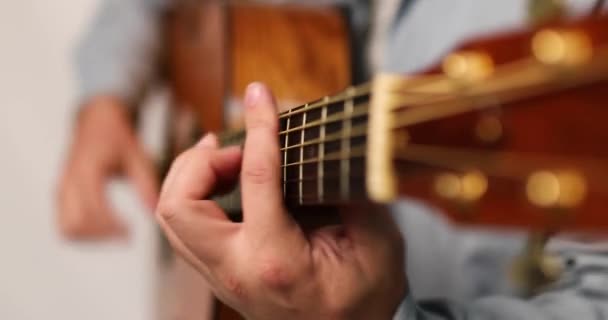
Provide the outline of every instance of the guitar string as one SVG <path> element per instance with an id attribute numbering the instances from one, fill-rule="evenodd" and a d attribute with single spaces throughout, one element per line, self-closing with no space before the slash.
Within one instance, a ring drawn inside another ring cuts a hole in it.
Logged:
<path id="1" fill-rule="evenodd" d="M 604 182 L 608 180 L 608 173 L 601 159 L 592 158 L 553 156 L 540 155 L 520 152 L 501 152 L 478 150 L 467 148 L 447 147 L 418 144 L 411 144 L 404 151 L 397 153 L 396 159 L 421 164 L 447 168 L 458 171 L 478 170 L 492 177 L 511 179 L 523 182 L 531 172 L 550 169 L 555 166 L 569 169 L 575 162 L 577 168 L 583 172 L 594 192 L 608 193 L 608 185 Z M 298 183 L 302 181 L 315 181 L 315 177 L 307 177 L 302 179 L 289 179 L 285 183 Z M 301 197 L 317 200 L 316 195 L 306 194 Z M 340 151 L 329 155 L 338 160 Z M 318 163 L 317 159 L 309 159 L 306 163 Z M 325 180 L 332 180 L 332 176 L 327 176 Z M 334 181 L 341 176 L 333 176 Z M 353 175 L 357 177 L 364 177 L 364 175 Z M 504 166 L 507 162 L 510 166 Z"/>
<path id="2" fill-rule="evenodd" d="M 530 173 L 542 170 L 570 170 L 574 167 L 580 172 L 595 186 L 604 186 L 604 192 L 608 192 L 608 171 L 602 159 L 593 157 L 570 157 L 558 155 L 547 155 L 519 152 L 477 150 L 468 148 L 459 148 L 417 144 L 410 144 L 407 148 L 396 154 L 395 159 L 430 165 L 437 167 L 443 167 L 461 171 L 476 170 L 494 177 L 521 180 L 527 179 Z"/>
<path id="3" fill-rule="evenodd" d="M 434 111 L 429 109 L 440 109 L 437 104 L 451 99 L 458 98 L 468 99 L 473 97 L 469 95 L 456 94 L 452 93 L 443 95 L 436 93 L 415 92 L 403 89 L 399 89 L 396 93 L 409 95 L 398 104 L 403 107 L 409 107 L 402 113 L 407 113 L 397 120 L 397 123 L 404 118 L 411 118 L 409 113 L 420 112 L 421 109 L 426 113 Z M 292 132 L 319 127 L 330 123 L 343 121 L 357 117 L 368 115 L 369 103 L 363 103 L 356 106 L 353 115 L 348 115 L 343 111 L 329 117 L 324 121 L 320 120 L 314 121 L 307 124 L 285 130 L 279 131 L 279 136 Z M 326 103 L 312 104 L 312 107 L 295 110 L 291 109 L 283 113 L 282 118 L 289 117 L 316 109 L 316 107 L 324 107 L 334 102 L 333 100 L 329 100 L 333 102 Z M 432 81 L 420 81 L 417 86 L 427 84 Z M 242 130 L 238 132 L 233 132 L 232 135 L 240 135 L 244 133 Z M 412 100 L 411 95 L 417 95 L 422 96 L 417 99 Z M 437 100 L 429 100 L 428 96 L 431 96 Z M 410 120 L 411 124 L 415 124 L 419 122 Z M 437 114 L 436 117 L 444 116 L 443 114 Z M 414 85 L 410 86 L 406 85 L 405 88 L 410 87 L 415 87 Z M 419 106 L 423 106 L 426 108 L 414 108 Z M 400 128 L 400 123 L 395 126 Z M 339 101 L 346 101 L 346 98 Z M 230 133 L 227 133 L 228 137 L 230 137 Z M 462 110 L 465 112 L 471 110 Z M 450 114 L 444 115 L 449 116 Z"/>
<path id="4" fill-rule="evenodd" d="M 536 63 L 532 63 L 528 61 L 529 65 L 524 71 L 517 74 L 517 82 L 510 78 L 510 82 L 514 82 L 518 85 L 505 88 L 502 92 L 498 91 L 494 88 L 486 89 L 487 93 L 482 91 L 474 95 L 463 96 L 469 99 L 461 99 L 455 100 L 450 104 L 437 105 L 433 104 L 423 108 L 409 108 L 397 112 L 396 118 L 391 128 L 394 129 L 402 129 L 408 126 L 414 125 L 447 117 L 491 107 L 509 102 L 518 98 L 541 94 L 555 87 L 563 89 L 581 84 L 600 80 L 608 77 L 608 63 L 601 61 L 596 65 L 589 64 L 585 69 L 579 69 L 577 72 L 584 75 L 566 83 L 562 82 L 563 77 L 563 73 L 557 73 L 555 69 L 551 69 L 547 72 L 547 67 Z M 471 99 L 492 98 L 496 99 L 494 103 L 482 104 L 471 103 Z M 494 85 L 500 84 L 499 79 L 495 79 Z M 505 96 L 497 97 L 501 92 Z M 554 78 L 546 81 L 548 76 Z M 534 80 L 538 83 L 528 83 Z M 534 84 L 540 88 L 533 88 Z M 403 103 L 408 102 L 405 98 Z M 537 67 L 536 71 L 532 67 Z"/>
<path id="5" fill-rule="evenodd" d="M 339 139 L 339 132 L 333 137 L 325 139 L 317 139 L 309 141 L 303 144 L 299 144 L 280 149 L 281 151 L 285 151 L 292 148 L 300 147 L 317 145 L 321 143 L 325 143 L 333 141 L 341 141 L 341 136 Z M 452 116 L 455 115 L 453 112 L 447 113 L 432 113 L 433 118 L 428 117 L 423 120 L 427 121 L 431 121 L 438 120 L 442 117 Z M 361 135 L 365 135 L 366 134 L 365 130 L 367 130 L 367 124 L 357 126 L 355 131 L 356 135 L 351 135 L 350 139 L 351 138 Z M 463 113 L 479 110 L 481 108 L 477 107 L 479 108 L 462 110 L 462 114 Z M 503 103 L 501 100 L 490 105 L 492 106 Z M 425 121 L 417 121 L 410 124 L 411 125 L 419 124 Z M 287 165 L 296 165 L 301 164 L 298 162 L 294 162 Z M 400 127 L 396 127 L 392 129 L 403 129 Z M 428 108 L 434 108 L 429 106 Z M 310 161 L 306 162 L 309 163 Z"/>
<path id="6" fill-rule="evenodd" d="M 293 162 L 281 165 L 281 168 L 307 164 L 318 163 L 322 161 L 327 161 L 342 160 L 356 158 L 364 157 L 366 149 L 365 146 L 359 146 L 351 148 L 351 153 L 345 156 L 341 150 L 336 152 L 328 153 L 325 154 L 322 160 L 318 157 L 310 158 L 300 161 Z"/>
<path id="7" fill-rule="evenodd" d="M 423 108 L 413 108 L 410 112 L 406 112 L 407 118 L 409 122 L 408 125 L 418 124 L 423 122 L 436 120 L 445 117 L 461 113 L 474 111 L 484 107 L 482 106 L 476 106 L 474 107 L 466 106 L 466 108 L 454 108 L 453 105 L 450 105 L 451 108 L 447 108 L 439 106 Z M 318 127 L 327 123 L 337 121 L 342 121 L 349 118 L 342 115 L 341 117 L 335 117 L 327 121 L 318 121 L 307 126 L 302 126 L 283 131 L 282 133 L 287 133 L 314 127 Z M 308 159 L 303 163 L 298 162 L 286 164 L 285 166 L 297 165 L 305 163 L 311 163 L 315 159 Z M 418 113 L 419 116 L 417 120 L 413 117 L 411 117 L 411 113 L 417 112 L 423 109 L 423 113 Z M 362 111 L 368 111 L 360 107 L 359 111 L 362 113 L 357 116 L 368 114 Z M 497 102 L 500 105 L 505 100 L 504 97 L 502 101 L 495 102 L 495 104 L 490 104 L 487 106 L 495 106 Z M 393 129 L 401 129 L 401 125 L 395 125 Z M 320 140 L 316 143 L 324 143 L 325 142 Z M 315 143 L 309 143 L 309 145 L 314 145 Z M 367 105 L 359 105 L 363 106 L 367 107 Z M 405 116 L 400 119 L 406 118 Z"/>
<path id="8" fill-rule="evenodd" d="M 318 138 L 310 140 L 304 143 L 300 143 L 281 148 L 280 147 L 280 151 L 286 151 L 291 149 L 303 147 L 308 146 L 317 146 L 320 144 L 324 144 L 330 142 L 340 141 L 344 139 L 343 133 L 339 132 L 335 133 L 329 134 L 322 138 Z M 367 124 L 356 126 L 352 128 L 351 133 L 347 138 L 354 138 L 364 136 L 366 136 L 368 132 L 367 131 L 368 127 Z"/>
<path id="9" fill-rule="evenodd" d="M 348 115 L 345 111 L 329 116 L 327 116 L 325 120 L 321 119 L 306 123 L 306 124 L 286 130 L 279 131 L 279 136 L 298 131 L 299 132 L 305 129 L 315 128 L 331 123 L 344 121 L 359 117 L 366 116 L 368 115 L 368 104 L 358 104 L 353 112 L 348 112 Z"/>
<path id="10" fill-rule="evenodd" d="M 279 113 L 279 120 L 290 116 L 295 115 L 316 109 L 328 106 L 334 103 L 343 102 L 363 96 L 371 93 L 371 88 L 372 82 L 369 82 L 352 87 L 334 96 L 328 96 L 317 101 L 302 105 L 283 112 Z M 443 80 L 449 79 L 443 74 L 433 74 L 429 75 L 423 75 L 411 78 L 402 77 L 407 81 L 402 87 L 395 90 L 395 93 L 406 93 L 414 95 L 440 95 L 446 93 L 438 92 L 434 92 L 414 91 L 413 89 L 419 88 L 430 83 L 434 83 Z M 457 92 L 448 92 L 449 95 L 457 94 Z M 290 110 L 292 114 L 288 114 Z"/>
<path id="11" fill-rule="evenodd" d="M 327 96 L 317 101 L 302 105 L 291 109 L 286 111 L 279 113 L 279 119 L 281 119 L 306 112 L 328 106 L 334 103 L 345 102 L 349 100 L 364 96 L 370 93 L 371 89 L 371 83 L 365 83 L 360 85 L 351 87 L 340 93 L 336 95 L 332 96 Z M 292 112 L 289 114 L 289 110 Z"/>
<path id="12" fill-rule="evenodd" d="M 447 147 L 419 144 L 412 144 L 406 149 L 396 154 L 396 160 L 401 160 L 419 164 L 445 168 L 462 172 L 477 170 L 491 177 L 509 179 L 519 181 L 525 181 L 531 173 L 542 170 L 561 169 L 568 170 L 574 166 L 585 176 L 586 180 L 595 192 L 608 193 L 608 170 L 601 159 L 592 157 L 575 157 L 551 156 L 519 152 L 502 152 L 479 150 L 467 148 Z M 314 181 L 316 177 L 308 177 L 304 179 L 288 179 L 288 184 L 302 181 Z M 309 163 L 319 163 L 314 159 L 310 159 Z M 340 154 L 336 151 L 335 155 Z"/>
<path id="13" fill-rule="evenodd" d="M 426 96 L 431 95 L 435 96 L 439 95 L 446 96 L 458 96 L 458 92 L 461 88 L 458 83 L 441 72 L 440 74 L 421 75 L 411 78 L 407 78 L 403 76 L 404 83 L 400 88 L 396 88 L 390 92 L 412 95 Z M 339 102 L 345 102 L 351 99 L 366 95 L 371 93 L 372 82 L 368 82 L 361 85 L 352 87 L 334 96 L 328 96 L 315 102 L 302 105 L 280 113 L 278 118 L 280 119 L 330 105 Z M 441 84 L 442 80 L 450 87 L 448 91 L 432 92 L 419 91 L 425 86 L 430 84 L 433 85 Z M 509 71 L 509 69 L 514 69 L 521 68 L 520 64 L 528 60 L 518 60 L 513 62 L 502 65 L 497 71 Z M 292 114 L 288 114 L 290 110 Z"/>
<path id="14" fill-rule="evenodd" d="M 491 97 L 492 92 L 481 92 L 476 96 L 469 94 L 459 94 L 456 90 L 462 91 L 463 87 L 457 85 L 458 83 L 442 74 L 437 74 L 408 79 L 402 87 L 391 92 L 395 94 L 408 94 L 408 98 L 402 98 L 399 108 L 404 107 L 412 107 L 429 105 L 425 108 L 408 108 L 402 111 L 401 117 L 396 119 L 394 129 L 423 122 L 430 121 L 459 113 L 471 111 L 482 108 L 475 104 L 463 110 L 442 110 L 436 106 L 431 106 L 444 99 L 457 98 L 462 98 L 453 102 L 461 103 L 466 99 L 485 97 Z M 520 86 L 526 79 L 533 78 L 530 71 L 531 67 L 537 67 L 544 71 L 540 76 L 555 75 L 556 68 L 548 67 L 531 58 L 518 60 L 507 64 L 501 65 L 499 69 L 495 70 L 492 81 L 486 81 L 486 83 L 493 84 L 500 83 L 501 78 L 507 78 L 514 75 L 520 77 L 519 81 L 510 80 Z M 370 93 L 371 89 L 370 82 L 345 91 L 333 97 L 327 97 L 322 100 L 291 109 L 280 114 L 279 118 L 281 119 L 330 105 L 336 102 L 343 102 Z M 412 91 L 412 88 L 419 88 L 429 84 L 438 85 L 442 81 L 451 88 L 449 92 L 434 92 Z M 608 54 L 608 49 L 598 50 L 595 60 L 600 62 L 600 67 L 607 68 L 606 63 L 602 64 L 602 58 Z M 590 62 L 586 68 L 593 73 L 601 73 L 602 68 L 591 67 Z M 435 97 L 438 101 L 429 103 L 429 96 Z M 417 100 L 411 100 L 415 95 L 424 97 Z M 311 128 L 315 126 L 300 128 L 292 128 L 293 130 Z M 339 120 L 337 116 L 335 121 L 346 120 L 345 116 Z M 541 82 L 547 80 L 541 78 Z M 495 104 L 485 106 L 490 107 Z M 287 132 L 279 132 L 283 134 Z"/>
<path id="15" fill-rule="evenodd" d="M 483 93 L 475 95 L 455 95 L 461 99 L 453 100 L 453 104 L 438 104 L 455 97 L 451 95 L 447 95 L 439 97 L 435 94 L 434 95 L 438 100 L 434 101 L 426 99 L 418 101 L 406 98 L 399 104 L 408 108 L 401 111 L 400 117 L 396 119 L 392 129 L 401 129 L 406 126 L 440 119 L 446 117 L 500 105 L 522 96 L 528 96 L 541 93 L 548 88 L 539 88 L 542 90 L 521 90 L 516 94 L 512 94 L 513 88 L 509 88 L 511 92 L 505 90 L 507 94 L 500 100 L 487 93 Z M 326 122 L 313 122 L 306 126 L 300 126 L 279 132 L 279 135 L 309 128 L 314 128 L 332 122 L 344 121 L 354 117 L 364 116 L 370 114 L 363 109 L 370 106 L 367 104 L 361 104 L 356 106 L 357 109 L 352 117 L 345 116 L 344 112 L 339 113 L 340 116 L 336 116 Z M 510 66 L 503 70 L 513 72 L 518 71 L 509 69 L 518 69 L 533 66 L 540 66 L 546 68 L 538 63 L 527 60 Z M 475 104 L 471 105 L 470 99 L 495 98 L 494 102 L 481 105 Z M 530 78 L 530 74 L 526 73 L 517 75 L 523 78 Z M 570 85 L 577 85 L 578 81 L 572 81 Z M 587 76 L 586 78 L 593 80 L 593 77 Z M 417 108 L 417 106 L 424 106 L 424 108 Z M 564 86 L 561 83 L 557 85 Z M 399 91 L 403 93 L 407 91 Z"/>
<path id="16" fill-rule="evenodd" d="M 315 176 L 312 175 L 310 176 L 299 178 L 295 178 L 283 180 L 284 185 L 285 184 L 293 183 L 306 182 L 314 182 L 318 181 L 319 177 L 315 175 Z M 323 175 L 325 176 L 321 179 L 325 181 L 330 180 L 338 180 L 342 178 L 342 175 Z M 366 175 L 362 172 L 363 173 L 349 174 L 350 177 L 359 178 L 364 178 Z"/>

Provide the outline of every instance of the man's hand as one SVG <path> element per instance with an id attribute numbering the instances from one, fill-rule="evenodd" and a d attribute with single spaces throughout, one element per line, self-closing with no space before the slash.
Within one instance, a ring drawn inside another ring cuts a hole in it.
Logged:
<path id="1" fill-rule="evenodd" d="M 234 147 L 220 149 L 214 135 L 208 135 L 197 145 L 178 157 L 165 181 L 157 211 L 157 219 L 175 249 L 207 279 L 217 297 L 250 319 L 391 319 L 406 291 L 402 237 L 389 214 L 370 205 L 366 208 L 343 208 L 341 213 L 344 224 L 324 227 L 307 235 L 291 217 L 283 206 L 282 198 L 278 138 L 278 122 L 275 103 L 267 88 L 259 84 L 251 84 L 247 92 L 245 117 L 247 136 L 244 151 Z M 243 210 L 243 223 L 231 223 L 217 204 L 209 199 L 212 194 L 237 180 L 240 172 Z"/>
<path id="2" fill-rule="evenodd" d="M 91 240 L 126 235 L 126 228 L 111 207 L 106 196 L 106 187 L 110 178 L 119 175 L 125 175 L 134 186 L 147 206 L 153 210 L 157 202 L 158 184 L 153 163 L 143 150 L 132 128 L 125 107 L 114 98 L 98 98 L 89 103 L 80 114 L 64 171 L 61 177 L 58 196 L 58 223 L 62 234 L 71 239 Z"/>

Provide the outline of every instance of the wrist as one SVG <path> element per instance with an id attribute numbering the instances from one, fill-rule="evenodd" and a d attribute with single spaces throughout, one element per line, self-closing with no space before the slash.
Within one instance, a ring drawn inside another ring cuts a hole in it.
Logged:
<path id="1" fill-rule="evenodd" d="M 122 122 L 131 123 L 132 117 L 133 119 L 131 110 L 121 99 L 114 96 L 104 95 L 92 97 L 82 103 L 80 106 L 76 116 L 76 125 L 79 126 L 84 123 L 91 121 L 97 121 L 109 119 L 117 120 Z"/>

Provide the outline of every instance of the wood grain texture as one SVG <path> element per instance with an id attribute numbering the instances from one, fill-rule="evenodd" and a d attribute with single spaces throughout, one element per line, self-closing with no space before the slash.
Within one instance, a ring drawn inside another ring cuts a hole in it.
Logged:
<path id="1" fill-rule="evenodd" d="M 234 96 L 241 97 L 247 85 L 254 81 L 262 81 L 270 86 L 279 100 L 303 102 L 311 101 L 323 96 L 337 92 L 350 84 L 350 59 L 347 26 L 340 11 L 334 8 L 300 7 L 289 6 L 275 7 L 256 5 L 241 5 L 232 7 L 230 11 L 230 56 L 231 74 L 230 87 Z"/>
<path id="2" fill-rule="evenodd" d="M 227 20 L 228 16 L 224 5 L 218 1 L 201 1 L 200 3 L 178 6 L 169 14 L 166 32 L 167 62 L 169 83 L 174 100 L 174 106 L 180 108 L 186 108 L 194 112 L 200 127 L 208 131 L 218 131 L 222 129 L 224 121 L 223 112 L 223 107 L 226 90 L 226 81 L 231 77 L 228 73 L 227 32 Z"/>

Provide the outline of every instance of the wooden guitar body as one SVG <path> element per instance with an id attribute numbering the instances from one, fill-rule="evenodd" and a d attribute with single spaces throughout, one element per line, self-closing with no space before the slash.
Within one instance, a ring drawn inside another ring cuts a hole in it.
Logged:
<path id="1" fill-rule="evenodd" d="M 260 81 L 270 85 L 282 108 L 291 107 L 339 91 L 351 83 L 349 31 L 343 12 L 339 8 L 308 6 L 248 4 L 228 4 L 217 1 L 201 2 L 195 5 L 178 7 L 171 15 L 167 31 L 169 74 L 173 94 L 178 107 L 185 107 L 193 111 L 202 130 L 215 131 L 239 126 L 238 108 L 246 87 L 251 82 Z"/>
<path id="2" fill-rule="evenodd" d="M 168 16 L 166 29 L 168 73 L 174 105 L 170 143 L 173 156 L 188 146 L 203 132 L 240 128 L 242 122 L 240 108 L 246 86 L 253 81 L 263 82 L 270 86 L 275 94 L 279 105 L 283 109 L 339 91 L 351 83 L 351 61 L 348 25 L 342 10 L 335 7 L 272 5 L 237 3 L 233 4 L 216 1 L 201 1 L 193 3 L 185 1 Z M 241 319 L 235 312 L 221 306 L 218 310 L 218 319 Z"/>

